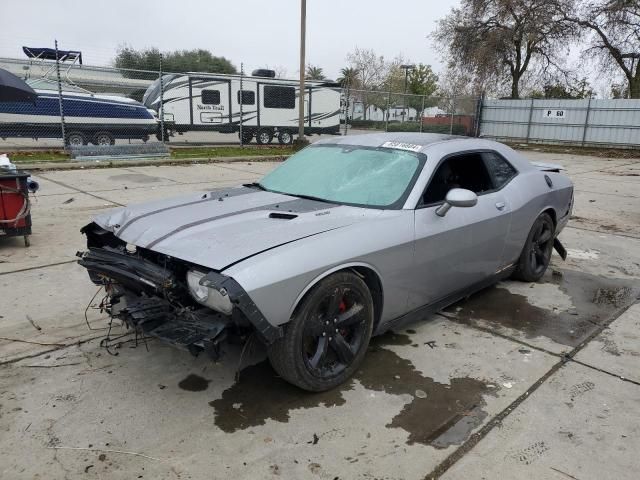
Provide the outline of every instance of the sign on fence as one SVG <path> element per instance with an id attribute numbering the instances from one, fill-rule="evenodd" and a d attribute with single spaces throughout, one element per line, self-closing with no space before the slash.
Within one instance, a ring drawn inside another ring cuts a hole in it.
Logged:
<path id="1" fill-rule="evenodd" d="M 543 110 L 544 117 L 548 119 L 555 119 L 560 120 L 565 118 L 566 117 L 565 112 L 565 110 L 553 109 L 549 109 L 547 110 Z"/>

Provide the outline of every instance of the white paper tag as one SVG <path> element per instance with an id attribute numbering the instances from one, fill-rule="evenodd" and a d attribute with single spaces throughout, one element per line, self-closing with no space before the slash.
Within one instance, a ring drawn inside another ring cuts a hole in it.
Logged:
<path id="1" fill-rule="evenodd" d="M 381 147 L 405 150 L 415 152 L 419 152 L 422 147 L 422 145 L 411 144 L 407 143 L 390 141 L 387 141 L 381 145 Z"/>

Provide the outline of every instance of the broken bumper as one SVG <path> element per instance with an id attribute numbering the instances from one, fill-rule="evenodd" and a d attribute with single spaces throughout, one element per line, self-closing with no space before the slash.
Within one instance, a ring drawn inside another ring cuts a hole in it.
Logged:
<path id="1" fill-rule="evenodd" d="M 112 317 L 122 320 L 130 327 L 194 353 L 203 350 L 217 358 L 220 343 L 225 340 L 229 331 L 243 332 L 253 329 L 265 344 L 271 344 L 282 336 L 282 329 L 269 323 L 246 292 L 233 278 L 211 271 L 203 277 L 201 284 L 220 291 L 224 289 L 232 302 L 233 308 L 231 315 L 222 314 L 193 302 L 188 292 L 184 270 L 191 267 L 187 265 L 161 265 L 146 258 L 114 248 L 90 248 L 79 254 L 79 264 L 88 270 L 91 280 L 98 285 L 104 285 L 110 298 L 108 312 Z"/>

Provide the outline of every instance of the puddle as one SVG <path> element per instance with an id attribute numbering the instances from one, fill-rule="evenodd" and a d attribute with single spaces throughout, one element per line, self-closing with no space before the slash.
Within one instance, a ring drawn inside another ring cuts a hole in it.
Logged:
<path id="1" fill-rule="evenodd" d="M 128 182 L 139 183 L 143 184 L 161 182 L 162 179 L 144 174 L 136 173 L 130 173 L 128 174 L 122 174 L 110 176 L 109 179 L 110 181 L 119 182 Z"/>
<path id="2" fill-rule="evenodd" d="M 471 323 L 482 320 L 488 323 L 490 327 L 500 328 L 505 327 L 522 332 L 527 338 L 546 337 L 557 343 L 569 346 L 577 346 L 601 324 L 607 321 L 620 309 L 632 304 L 640 291 L 638 282 L 618 279 L 610 279 L 565 269 L 560 276 L 546 274 L 543 282 L 556 285 L 563 292 L 570 297 L 574 308 L 551 310 L 532 305 L 526 296 L 512 293 L 505 287 L 495 286 L 478 293 L 468 299 L 445 309 L 455 316 L 450 319 L 462 323 Z"/>
<path id="3" fill-rule="evenodd" d="M 204 378 L 194 374 L 189 374 L 186 378 L 179 382 L 178 386 L 183 390 L 194 392 L 203 391 L 207 389 L 210 381 Z"/>
<path id="4" fill-rule="evenodd" d="M 229 433 L 264 424 L 267 419 L 279 422 L 289 422 L 291 410 L 312 408 L 321 406 L 332 407 L 344 405 L 346 401 L 342 392 L 353 389 L 355 379 L 369 390 L 407 396 L 408 402 L 386 427 L 391 428 L 400 428 L 408 432 L 407 444 L 421 443 L 440 448 L 462 443 L 486 416 L 484 395 L 493 393 L 484 382 L 470 378 L 453 378 L 449 385 L 436 382 L 415 369 L 412 362 L 383 347 L 389 345 L 411 345 L 409 337 L 399 334 L 387 334 L 373 339 L 361 368 L 349 382 L 329 392 L 315 393 L 304 392 L 278 378 L 266 360 L 241 371 L 240 381 L 222 393 L 222 397 L 209 403 L 215 410 L 215 424 L 224 431 Z"/>

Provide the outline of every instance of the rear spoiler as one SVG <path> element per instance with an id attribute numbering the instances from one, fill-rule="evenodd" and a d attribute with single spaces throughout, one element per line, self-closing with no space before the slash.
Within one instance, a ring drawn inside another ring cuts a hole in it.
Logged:
<path id="1" fill-rule="evenodd" d="M 566 170 L 563 166 L 556 164 L 537 162 L 531 162 L 533 166 L 534 166 L 539 170 L 545 172 L 555 172 L 557 173 L 563 170 Z"/>

